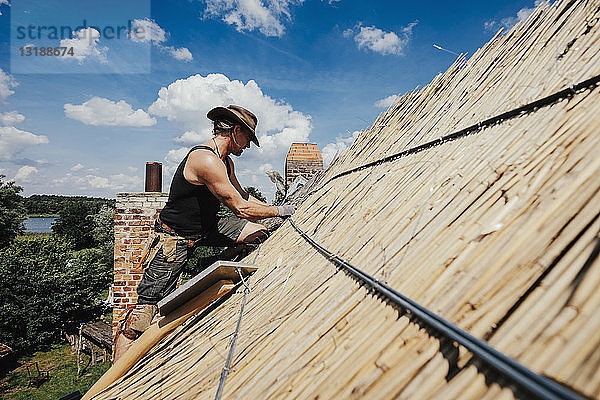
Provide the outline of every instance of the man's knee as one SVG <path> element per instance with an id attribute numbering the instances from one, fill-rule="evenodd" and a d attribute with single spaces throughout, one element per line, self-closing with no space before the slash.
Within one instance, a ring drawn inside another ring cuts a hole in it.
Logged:
<path id="1" fill-rule="evenodd" d="M 255 232 L 249 235 L 244 239 L 244 243 L 255 244 L 259 244 L 265 241 L 269 238 L 269 233 L 266 229 L 262 229 L 260 230 Z"/>
<path id="2" fill-rule="evenodd" d="M 269 233 L 267 229 L 261 224 L 248 222 L 242 231 L 237 241 L 239 243 L 259 244 L 265 241 L 269 237 Z"/>
<path id="3" fill-rule="evenodd" d="M 130 340 L 135 340 L 150 326 L 153 319 L 157 312 L 157 306 L 148 304 L 136 304 L 134 308 L 127 314 L 122 326 L 122 334 Z"/>

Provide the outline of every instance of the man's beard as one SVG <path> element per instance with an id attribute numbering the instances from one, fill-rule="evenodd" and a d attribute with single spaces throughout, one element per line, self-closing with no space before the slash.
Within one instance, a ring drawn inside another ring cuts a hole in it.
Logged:
<path id="1" fill-rule="evenodd" d="M 239 157 L 243 153 L 244 149 L 245 148 L 241 147 L 240 146 L 237 142 L 233 133 L 232 134 L 231 138 L 232 137 L 234 145 L 234 148 L 231 153 Z"/>

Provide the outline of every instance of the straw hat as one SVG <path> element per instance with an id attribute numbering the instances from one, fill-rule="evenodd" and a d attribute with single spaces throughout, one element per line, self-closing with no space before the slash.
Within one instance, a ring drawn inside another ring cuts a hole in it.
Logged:
<path id="1" fill-rule="evenodd" d="M 257 121 L 257 117 L 250 111 L 242 107 L 235 105 L 230 105 L 227 107 L 215 107 L 207 113 L 207 116 L 210 120 L 215 121 L 223 119 L 231 120 L 240 122 L 250 131 L 250 138 L 256 145 L 260 147 L 260 145 L 256 136 L 255 131 Z"/>

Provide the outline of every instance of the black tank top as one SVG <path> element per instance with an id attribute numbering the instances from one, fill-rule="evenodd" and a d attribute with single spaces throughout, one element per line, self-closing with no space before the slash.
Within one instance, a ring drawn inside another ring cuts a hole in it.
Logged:
<path id="1" fill-rule="evenodd" d="M 211 150 L 216 156 L 215 150 L 208 146 L 200 145 L 192 148 L 179 165 L 173 177 L 170 188 L 168 200 L 165 206 L 160 213 L 160 220 L 179 234 L 185 236 L 192 235 L 196 235 L 213 231 L 217 229 L 217 220 L 216 216 L 220 206 L 220 202 L 205 185 L 195 185 L 187 181 L 184 177 L 183 172 L 185 165 L 190 153 L 195 150 L 200 149 Z M 224 160 L 227 170 L 229 178 L 231 173 L 228 158 Z"/>

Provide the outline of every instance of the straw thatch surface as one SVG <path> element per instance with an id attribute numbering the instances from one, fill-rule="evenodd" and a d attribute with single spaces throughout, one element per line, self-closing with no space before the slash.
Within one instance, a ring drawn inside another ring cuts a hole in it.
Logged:
<path id="1" fill-rule="evenodd" d="M 294 218 L 298 225 L 328 249 L 516 359 L 538 373 L 548 375 L 587 396 L 600 398 L 600 260 L 591 258 L 600 230 L 600 89 L 579 92 L 572 97 L 440 146 L 331 181 L 304 201 Z M 469 352 L 433 335 L 423 326 L 371 294 L 317 253 L 286 223 L 261 248 L 255 262 L 261 269 L 249 280 L 252 288 L 223 398 L 242 399 L 277 398 L 399 398 L 480 399 L 528 397 L 472 358 Z M 321 183 L 339 172 L 428 141 L 552 93 L 600 73 L 600 10 L 598 2 L 564 2 L 558 6 L 541 5 L 528 21 L 493 39 L 467 61 L 461 59 L 422 89 L 405 94 L 367 130 L 321 179 Z M 149 399 L 213 399 L 240 309 L 241 290 L 208 317 L 181 327 L 159 344 L 125 377 L 96 398 Z"/>

